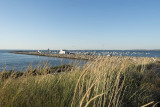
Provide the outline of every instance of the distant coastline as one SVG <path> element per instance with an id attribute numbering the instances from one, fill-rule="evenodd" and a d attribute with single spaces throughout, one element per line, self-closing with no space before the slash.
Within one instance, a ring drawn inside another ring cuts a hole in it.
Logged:
<path id="1" fill-rule="evenodd" d="M 66 50 L 69 52 L 74 54 L 70 54 L 64 55 L 59 54 L 59 50 L 50 50 L 48 53 L 48 50 L 41 50 L 39 51 L 43 53 L 40 53 L 36 50 L 10 50 L 9 53 L 21 54 L 32 55 L 40 56 L 55 57 L 62 58 L 75 59 L 86 60 L 90 60 L 94 59 L 99 56 L 104 56 L 102 57 L 111 56 L 121 56 L 138 57 L 153 57 L 160 58 L 160 50 L 144 50 L 140 49 L 142 50 Z"/>
<path id="2" fill-rule="evenodd" d="M 31 55 L 42 56 L 52 57 L 63 58 L 73 59 L 84 60 L 92 60 L 98 57 L 97 55 L 79 55 L 81 54 L 76 55 L 72 55 L 66 54 L 68 55 L 60 54 L 55 54 L 51 53 L 53 54 L 49 53 L 40 53 L 33 51 L 35 52 L 31 51 L 13 51 L 8 53 L 21 54 Z"/>

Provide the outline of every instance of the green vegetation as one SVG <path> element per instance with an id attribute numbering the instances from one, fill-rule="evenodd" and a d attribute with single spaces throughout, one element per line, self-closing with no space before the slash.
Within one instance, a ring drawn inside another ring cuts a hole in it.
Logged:
<path id="1" fill-rule="evenodd" d="M 146 58 L 124 57 L 100 57 L 95 60 L 89 62 L 82 68 L 75 66 L 64 65 L 57 67 L 50 67 L 47 63 L 37 66 L 37 68 L 34 68 L 30 65 L 24 73 L 20 72 L 4 71 L 0 73 L 0 106 L 5 107 L 38 107 L 42 106 L 51 107 L 81 107 L 85 106 L 94 107 L 130 107 L 138 107 L 146 104 L 150 106 L 158 106 L 160 99 L 160 63 L 159 59 Z M 64 71 L 66 73 L 60 73 Z"/>

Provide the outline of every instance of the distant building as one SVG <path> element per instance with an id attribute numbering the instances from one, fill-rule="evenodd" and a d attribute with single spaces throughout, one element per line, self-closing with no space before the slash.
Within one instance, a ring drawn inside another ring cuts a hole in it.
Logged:
<path id="1" fill-rule="evenodd" d="M 68 54 L 66 50 L 62 50 L 62 48 L 59 53 L 60 54 Z"/>
<path id="2" fill-rule="evenodd" d="M 40 53 L 42 52 L 38 50 L 37 52 Z"/>

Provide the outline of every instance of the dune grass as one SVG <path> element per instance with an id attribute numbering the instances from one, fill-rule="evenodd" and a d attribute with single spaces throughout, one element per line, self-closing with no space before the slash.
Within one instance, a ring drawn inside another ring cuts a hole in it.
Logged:
<path id="1" fill-rule="evenodd" d="M 37 66 L 37 68 L 34 68 L 30 65 L 28 69 L 24 73 L 20 72 L 10 72 L 4 71 L 0 73 L 0 106 L 7 107 L 54 107 L 116 107 L 138 107 L 147 104 L 153 106 L 158 106 L 158 102 L 160 101 L 160 64 L 159 59 L 134 57 L 100 57 L 95 60 L 87 63 L 83 68 L 70 66 L 61 66 L 57 68 L 52 68 L 46 64 Z M 55 71 L 62 72 L 66 73 L 55 73 Z"/>

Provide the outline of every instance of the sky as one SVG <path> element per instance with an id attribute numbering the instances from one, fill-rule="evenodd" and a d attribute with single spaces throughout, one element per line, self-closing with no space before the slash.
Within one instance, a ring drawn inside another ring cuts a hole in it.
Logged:
<path id="1" fill-rule="evenodd" d="M 108 50 L 145 49 L 160 49 L 160 0 L 0 0 L 0 49 L 54 49 L 80 49 L 101 50 L 99 49 Z"/>

